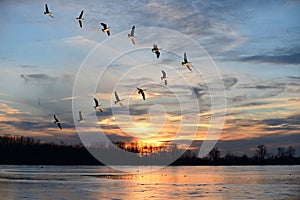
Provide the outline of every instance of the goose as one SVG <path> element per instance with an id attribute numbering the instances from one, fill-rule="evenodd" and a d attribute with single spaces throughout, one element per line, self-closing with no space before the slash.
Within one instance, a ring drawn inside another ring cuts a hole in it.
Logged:
<path id="1" fill-rule="evenodd" d="M 190 63 L 192 62 L 188 62 L 186 52 L 184 52 L 184 61 L 182 63 L 183 66 L 187 67 L 187 70 L 188 68 L 191 72 L 192 71 Z"/>
<path id="2" fill-rule="evenodd" d="M 86 124 L 86 122 L 83 118 L 81 111 L 79 111 L 79 118 L 78 122 Z"/>
<path id="3" fill-rule="evenodd" d="M 95 105 L 94 108 L 96 110 L 100 110 L 98 111 L 103 112 L 103 109 L 96 98 L 94 98 Z"/>
<path id="4" fill-rule="evenodd" d="M 100 23 L 103 27 L 102 31 L 107 33 L 108 36 L 110 36 L 110 30 L 108 26 L 106 26 L 108 25 L 104 23 Z"/>
<path id="5" fill-rule="evenodd" d="M 62 129 L 61 124 L 61 123 L 56 116 L 55 114 L 54 116 L 54 123 L 58 125 L 57 126 L 61 129 Z"/>
<path id="6" fill-rule="evenodd" d="M 156 44 L 153 44 L 152 52 L 156 54 L 157 58 L 161 57 L 160 56 L 160 54 L 159 50 L 160 50 Z"/>
<path id="7" fill-rule="evenodd" d="M 82 23 L 83 17 L 82 19 L 84 10 L 82 10 L 79 16 L 79 17 L 76 18 L 76 19 L 79 23 L 79 24 L 82 29 Z"/>
<path id="8" fill-rule="evenodd" d="M 135 39 L 134 33 L 135 29 L 135 27 L 133 24 L 131 31 L 130 35 L 129 33 L 128 36 L 131 40 L 134 45 L 135 43 L 134 39 Z"/>
<path id="9" fill-rule="evenodd" d="M 143 98 L 144 101 L 145 99 L 145 92 L 144 94 L 145 89 L 137 88 L 138 92 L 138 94 L 141 94 Z"/>
<path id="10" fill-rule="evenodd" d="M 120 100 L 120 99 L 116 91 L 115 92 L 115 99 L 117 99 L 113 102 L 116 104 L 118 104 L 123 107 L 124 107 L 124 106 L 121 101 L 122 101 L 125 99 Z"/>
<path id="11" fill-rule="evenodd" d="M 161 80 L 163 80 L 166 86 L 167 84 L 167 76 L 165 71 L 161 70 L 162 74 Z"/>
<path id="12" fill-rule="evenodd" d="M 46 3 L 45 6 L 45 10 L 44 14 L 49 16 L 53 18 L 54 18 L 54 17 L 51 12 L 50 13 L 47 5 Z"/>

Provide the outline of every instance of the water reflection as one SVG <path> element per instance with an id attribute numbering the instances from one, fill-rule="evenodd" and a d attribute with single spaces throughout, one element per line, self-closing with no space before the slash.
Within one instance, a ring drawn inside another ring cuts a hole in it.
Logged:
<path id="1" fill-rule="evenodd" d="M 150 171 L 145 167 L 131 167 L 134 173 L 126 174 L 106 167 L 68 166 L 45 166 L 44 168 L 28 166 L 0 166 L 0 195 L 2 199 L 17 199 L 22 198 L 35 199 L 57 199 L 61 198 L 70 199 L 167 199 L 172 198 L 199 199 L 239 199 L 243 198 L 278 199 L 285 199 L 289 198 L 296 199 L 300 196 L 300 192 L 298 188 L 300 184 L 300 166 L 263 166 L 241 167 L 211 167 L 201 166 L 191 167 L 187 166 L 173 167 L 169 167 L 149 173 L 140 173 L 145 170 Z"/>

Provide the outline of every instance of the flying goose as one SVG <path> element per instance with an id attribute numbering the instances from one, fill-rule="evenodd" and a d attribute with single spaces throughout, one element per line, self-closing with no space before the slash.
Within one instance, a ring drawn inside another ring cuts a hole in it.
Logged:
<path id="1" fill-rule="evenodd" d="M 44 14 L 49 16 L 53 18 L 54 18 L 54 17 L 51 12 L 50 13 L 47 5 L 46 3 L 45 5 L 45 9 Z"/>
<path id="2" fill-rule="evenodd" d="M 54 116 L 54 123 L 58 125 L 57 126 L 61 129 L 62 129 L 61 124 L 57 117 L 56 116 L 55 114 Z"/>
<path id="3" fill-rule="evenodd" d="M 161 80 L 163 80 L 166 86 L 167 84 L 167 76 L 165 71 L 161 70 L 162 71 L 162 75 Z"/>
<path id="4" fill-rule="evenodd" d="M 192 62 L 188 62 L 186 52 L 184 52 L 184 62 L 183 60 L 182 65 L 186 67 L 191 71 L 192 71 L 190 63 Z"/>
<path id="5" fill-rule="evenodd" d="M 79 118 L 78 122 L 85 124 L 86 124 L 86 122 L 83 118 L 81 111 L 79 111 Z"/>
<path id="6" fill-rule="evenodd" d="M 104 23 L 100 23 L 103 27 L 102 31 L 107 33 L 108 36 L 110 36 L 110 30 L 108 26 L 106 26 L 108 25 Z"/>
<path id="7" fill-rule="evenodd" d="M 124 107 L 124 106 L 121 101 L 122 101 L 125 99 L 120 100 L 120 99 L 116 91 L 115 92 L 115 99 L 114 103 L 117 104 L 118 104 L 123 107 Z"/>
<path id="8" fill-rule="evenodd" d="M 98 111 L 103 112 L 103 109 L 96 98 L 94 98 L 95 105 L 94 108 L 96 110 L 100 110 Z"/>
<path id="9" fill-rule="evenodd" d="M 160 50 L 156 44 L 153 44 L 152 52 L 156 54 L 157 58 L 161 57 L 160 56 L 160 54 L 159 50 Z"/>
<path id="10" fill-rule="evenodd" d="M 135 26 L 132 26 L 131 32 L 132 33 L 128 34 L 128 36 L 131 40 L 133 44 L 135 44 L 135 40 L 134 42 L 135 37 L 134 34 L 135 30 Z"/>
<path id="11" fill-rule="evenodd" d="M 143 98 L 144 101 L 145 99 L 145 92 L 144 94 L 145 89 L 137 88 L 138 92 L 138 94 L 141 94 Z"/>
<path id="12" fill-rule="evenodd" d="M 79 23 L 79 24 L 82 29 L 82 23 L 83 17 L 82 19 L 83 15 L 83 12 L 85 11 L 82 10 L 79 16 L 79 17 L 76 18 L 76 19 Z"/>

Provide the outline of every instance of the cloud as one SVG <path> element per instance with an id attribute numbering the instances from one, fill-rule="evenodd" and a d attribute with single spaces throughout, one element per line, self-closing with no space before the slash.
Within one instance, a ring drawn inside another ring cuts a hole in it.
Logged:
<path id="1" fill-rule="evenodd" d="M 208 94 L 208 89 L 206 85 L 200 85 L 198 86 L 193 86 L 192 88 L 192 92 L 198 97 L 196 98 L 200 98 L 206 94 Z"/>
<path id="2" fill-rule="evenodd" d="M 270 134 L 268 135 L 261 135 L 260 137 L 248 139 L 247 138 L 243 139 L 223 140 L 218 140 L 217 144 L 214 146 L 221 150 L 221 154 L 224 155 L 229 151 L 234 154 L 241 156 L 241 155 L 246 154 L 249 156 L 253 156 L 255 152 L 254 152 L 253 148 L 254 149 L 260 144 L 265 144 L 267 147 L 269 153 L 273 153 L 276 154 L 278 146 L 279 147 L 284 147 L 293 146 L 296 150 L 296 156 L 300 156 L 300 144 L 296 141 L 300 141 L 300 134 L 287 135 L 277 134 Z M 191 148 L 198 152 L 198 151 L 201 146 L 203 142 L 202 140 L 194 140 L 191 146 Z"/>
<path id="3" fill-rule="evenodd" d="M 258 55 L 242 56 L 238 58 L 233 58 L 233 60 L 244 62 L 248 62 L 265 63 L 280 64 L 284 64 L 299 65 L 300 63 L 300 46 L 297 47 L 289 48 L 288 47 L 275 49 L 273 51 L 265 53 L 262 53 Z"/>
<path id="4" fill-rule="evenodd" d="M 25 82 L 33 82 L 37 83 L 44 82 L 49 82 L 49 81 L 51 82 L 55 80 L 55 78 L 42 73 L 38 74 L 21 74 L 20 77 L 24 79 Z"/>
<path id="5" fill-rule="evenodd" d="M 33 65 L 21 65 L 22 68 L 39 68 L 39 66 Z"/>
<path id="6" fill-rule="evenodd" d="M 296 54 L 276 55 L 256 55 L 252 56 L 244 57 L 237 59 L 238 61 L 249 62 L 262 62 L 278 64 L 296 64 L 296 65 L 300 64 L 300 53 L 294 53 Z"/>
<path id="7" fill-rule="evenodd" d="M 86 46 L 95 46 L 99 43 L 95 41 L 87 38 L 81 35 L 75 35 L 77 36 L 73 36 L 68 38 L 63 39 L 63 42 L 69 45 L 76 46 L 81 46 L 79 47 Z"/>
<path id="8" fill-rule="evenodd" d="M 292 130 L 299 131 L 300 129 L 300 115 L 294 115 L 284 118 L 271 118 L 262 120 L 260 123 L 266 124 L 266 130 Z"/>
<path id="9" fill-rule="evenodd" d="M 225 88 L 226 89 L 228 90 L 229 89 L 233 86 L 238 82 L 238 79 L 235 77 L 226 77 L 224 78 L 223 79 L 223 80 Z"/>
<path id="10" fill-rule="evenodd" d="M 0 112 L 10 115 L 19 114 L 30 114 L 27 112 L 23 112 L 15 108 L 9 106 L 9 105 L 2 103 L 0 103 Z"/>

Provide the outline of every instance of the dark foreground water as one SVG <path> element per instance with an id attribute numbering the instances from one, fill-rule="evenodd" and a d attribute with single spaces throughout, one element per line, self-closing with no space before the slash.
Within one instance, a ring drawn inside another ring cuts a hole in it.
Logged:
<path id="1" fill-rule="evenodd" d="M 141 171 L 149 171 L 151 167 L 123 167 L 127 171 L 131 170 L 136 173 L 127 173 L 117 172 L 107 167 L 97 166 L 22 166 L 6 165 L 0 167 L 0 199 L 215 199 L 300 199 L 300 166 L 245 166 L 185 166 L 167 167 L 159 170 L 146 173 Z"/>

